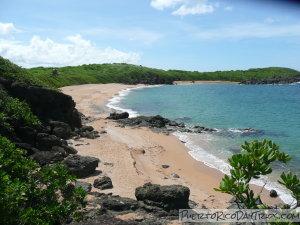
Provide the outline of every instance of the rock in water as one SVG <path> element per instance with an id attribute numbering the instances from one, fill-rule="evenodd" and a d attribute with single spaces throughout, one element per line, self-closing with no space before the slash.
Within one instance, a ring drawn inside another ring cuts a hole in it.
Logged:
<path id="1" fill-rule="evenodd" d="M 129 117 L 129 113 L 127 112 L 117 113 L 113 112 L 115 113 L 110 113 L 110 116 L 106 118 L 109 119 L 117 120 L 121 119 L 125 119 Z"/>
<path id="2" fill-rule="evenodd" d="M 96 188 L 100 189 L 101 190 L 109 189 L 113 188 L 112 182 L 110 178 L 107 176 L 104 176 L 97 178 L 94 182 L 93 186 Z"/>
<path id="3" fill-rule="evenodd" d="M 97 158 L 88 156 L 72 155 L 70 155 L 64 159 L 62 163 L 68 169 L 70 173 L 76 175 L 78 179 L 79 178 L 82 178 L 94 173 L 96 168 L 97 166 L 98 168 L 98 163 L 101 161 Z"/>
<path id="4" fill-rule="evenodd" d="M 278 197 L 277 191 L 273 189 L 270 191 L 270 197 L 274 198 Z"/>
<path id="5" fill-rule="evenodd" d="M 189 208 L 188 204 L 189 200 L 190 190 L 189 188 L 181 185 L 173 185 L 163 186 L 155 184 L 147 183 L 142 186 L 137 188 L 136 187 L 135 195 L 137 199 L 137 200 L 142 201 L 146 204 L 149 205 L 153 205 L 162 208 L 166 210 L 179 209 L 185 209 Z"/>

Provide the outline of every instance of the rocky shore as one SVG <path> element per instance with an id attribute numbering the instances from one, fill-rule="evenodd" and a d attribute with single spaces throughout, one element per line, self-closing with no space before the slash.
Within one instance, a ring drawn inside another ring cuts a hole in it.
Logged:
<path id="1" fill-rule="evenodd" d="M 241 82 L 241 84 L 251 85 L 256 84 L 289 84 L 293 83 L 300 82 L 300 75 L 296 75 L 294 76 L 290 76 L 286 77 L 282 76 L 278 76 L 267 79 L 259 80 L 254 79 L 246 81 Z"/>

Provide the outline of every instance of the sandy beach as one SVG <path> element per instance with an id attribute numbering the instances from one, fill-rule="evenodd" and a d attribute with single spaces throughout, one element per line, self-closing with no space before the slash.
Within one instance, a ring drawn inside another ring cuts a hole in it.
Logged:
<path id="1" fill-rule="evenodd" d="M 163 185 L 178 184 L 184 185 L 189 187 L 191 191 L 190 199 L 199 204 L 199 208 L 203 204 L 209 208 L 216 208 L 221 209 L 227 207 L 231 196 L 212 190 L 218 186 L 223 175 L 220 171 L 213 169 L 194 159 L 188 154 L 188 150 L 182 142 L 174 136 L 155 133 L 147 129 L 136 129 L 128 127 L 123 128 L 113 121 L 105 119 L 111 110 L 106 107 L 107 101 L 113 96 L 123 89 L 137 87 L 142 85 L 104 84 L 90 84 L 86 85 L 63 87 L 61 90 L 66 94 L 71 95 L 76 103 L 76 108 L 85 115 L 92 117 L 94 121 L 87 124 L 93 126 L 95 130 L 108 132 L 101 134 L 100 138 L 94 139 L 84 139 L 72 142 L 73 146 L 78 150 L 78 154 L 98 157 L 101 161 L 97 169 L 98 173 L 107 174 L 112 180 L 114 188 L 102 192 L 107 193 L 111 193 L 126 197 L 134 198 L 135 188 L 149 182 Z M 279 200 L 269 199 L 267 191 L 263 191 L 264 200 L 269 203 L 278 203 Z M 97 174 L 82 180 L 92 183 L 97 178 Z M 178 174 L 181 178 L 174 178 L 170 175 L 174 173 Z M 171 166 L 166 169 L 162 168 L 163 163 Z M 262 188 L 256 187 L 257 192 Z M 97 188 L 92 191 L 99 191 Z"/>

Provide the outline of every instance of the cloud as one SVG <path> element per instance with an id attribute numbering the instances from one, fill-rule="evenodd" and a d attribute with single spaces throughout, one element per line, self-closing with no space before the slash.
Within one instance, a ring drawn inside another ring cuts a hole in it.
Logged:
<path id="1" fill-rule="evenodd" d="M 47 38 L 43 40 L 38 36 L 33 36 L 29 43 L 25 44 L 21 42 L 12 40 L 0 39 L 0 55 L 10 60 L 19 65 L 27 68 L 41 66 L 50 67 L 71 66 L 96 63 L 111 63 L 115 62 L 124 63 L 137 63 L 140 58 L 140 54 L 133 52 L 124 52 L 111 48 L 98 49 L 91 41 L 83 39 L 78 33 L 77 35 L 66 37 L 66 43 L 59 43 Z"/>
<path id="2" fill-rule="evenodd" d="M 16 32 L 20 31 L 19 30 L 15 28 L 15 27 L 13 23 L 1 23 L 0 21 L 0 35 L 6 35 Z"/>
<path id="3" fill-rule="evenodd" d="M 188 15 L 205 14 L 214 12 L 215 8 L 218 7 L 218 4 L 209 4 L 207 0 L 152 0 L 150 4 L 152 7 L 158 10 L 163 10 L 169 8 L 176 9 L 171 13 L 174 15 L 184 16 Z"/>
<path id="4" fill-rule="evenodd" d="M 193 35 L 197 38 L 204 39 L 216 39 L 233 38 L 237 39 L 248 38 L 262 38 L 283 37 L 300 36 L 300 24 L 288 25 L 283 25 L 285 26 L 279 25 L 265 24 L 251 23 L 246 24 L 242 24 L 223 27 L 218 28 L 209 30 L 199 30 L 195 31 Z"/>

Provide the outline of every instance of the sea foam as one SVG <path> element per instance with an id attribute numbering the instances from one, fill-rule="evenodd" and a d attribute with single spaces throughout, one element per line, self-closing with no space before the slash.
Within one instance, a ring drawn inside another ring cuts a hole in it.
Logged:
<path id="1" fill-rule="evenodd" d="M 212 154 L 210 150 L 202 146 L 198 142 L 197 144 L 192 140 L 194 136 L 198 136 L 205 139 L 209 142 L 213 140 L 213 134 L 195 134 L 176 132 L 172 134 L 180 140 L 184 142 L 186 147 L 191 151 L 187 152 L 196 160 L 201 162 L 210 167 L 218 170 L 225 174 L 230 175 L 230 171 L 231 167 L 225 160 L 217 156 Z M 251 184 L 263 187 L 269 191 L 273 189 L 276 190 L 282 201 L 288 204 L 293 205 L 296 203 L 294 198 L 291 195 L 288 190 L 278 183 L 271 181 L 269 177 L 263 176 L 259 179 L 252 179 Z"/>

